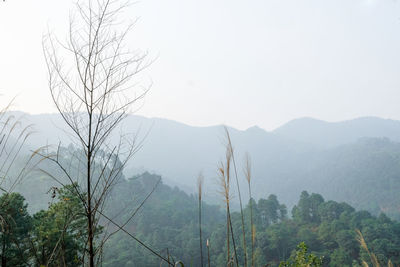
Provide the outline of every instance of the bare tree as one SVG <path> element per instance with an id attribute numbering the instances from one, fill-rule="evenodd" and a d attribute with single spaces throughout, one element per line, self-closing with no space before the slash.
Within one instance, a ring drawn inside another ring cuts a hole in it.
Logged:
<path id="1" fill-rule="evenodd" d="M 55 154 L 46 156 L 58 166 L 71 184 L 76 184 L 84 189 L 85 197 L 77 187 L 75 190 L 85 208 L 87 220 L 88 237 L 86 254 L 89 266 L 95 266 L 96 258 L 102 249 L 102 243 L 96 244 L 96 230 L 108 196 L 113 186 L 121 176 L 123 168 L 140 146 L 136 145 L 134 136 L 120 135 L 119 141 L 115 142 L 110 140 L 111 135 L 124 118 L 132 111 L 133 105 L 143 98 L 147 92 L 149 87 L 141 87 L 131 78 L 136 78 L 138 74 L 150 64 L 146 53 L 126 50 L 124 40 L 134 24 L 130 24 L 121 31 L 123 22 L 120 18 L 123 10 L 127 7 L 127 3 L 121 3 L 115 0 L 89 0 L 85 3 L 77 2 L 75 14 L 71 15 L 68 34 L 66 42 L 60 42 L 54 35 L 50 33 L 44 37 L 43 44 L 44 53 L 49 75 L 49 86 L 52 98 L 58 111 L 70 129 L 76 143 L 84 153 L 82 163 L 84 167 L 79 170 L 72 170 L 59 159 L 60 148 Z"/>

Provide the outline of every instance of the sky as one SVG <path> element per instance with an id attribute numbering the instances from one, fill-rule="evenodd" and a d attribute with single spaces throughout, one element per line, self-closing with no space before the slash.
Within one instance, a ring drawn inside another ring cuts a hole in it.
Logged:
<path id="1" fill-rule="evenodd" d="M 123 16 L 130 20 L 139 19 L 127 40 L 127 48 L 145 50 L 154 61 L 139 81 L 152 84 L 143 106 L 135 113 L 149 117 L 161 117 L 197 126 L 224 124 L 243 129 L 256 125 L 270 131 L 293 119 L 301 117 L 311 117 L 328 121 L 339 121 L 365 116 L 375 116 L 400 120 L 400 2 L 394 0 L 179 0 L 141 0 L 130 6 Z M 65 37 L 70 10 L 74 8 L 74 2 L 69 0 L 43 0 L 39 1 L 7 0 L 0 3 L 0 105 L 5 105 L 11 98 L 16 97 L 13 108 L 34 114 L 56 112 L 49 93 L 46 69 L 42 49 L 42 37 L 49 29 L 61 39 Z"/>

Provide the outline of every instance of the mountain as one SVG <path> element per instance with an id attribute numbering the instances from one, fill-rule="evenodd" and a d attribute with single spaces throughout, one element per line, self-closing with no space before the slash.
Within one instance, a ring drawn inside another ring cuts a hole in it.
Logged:
<path id="1" fill-rule="evenodd" d="M 187 190 L 194 190 L 196 178 L 201 170 L 210 180 L 208 184 L 214 186 L 217 166 L 225 154 L 225 134 L 223 126 L 195 127 L 164 119 L 154 118 L 147 118 L 139 116 L 128 116 L 124 122 L 121 129 L 116 129 L 116 135 L 111 137 L 115 143 L 120 133 L 136 135 L 137 145 L 143 146 L 134 157 L 128 168 L 129 173 L 140 173 L 144 170 L 162 174 L 166 181 Z M 263 166 L 265 161 L 269 163 L 271 170 L 275 170 L 283 158 L 287 162 L 293 162 L 300 151 L 307 151 L 308 147 L 298 142 L 294 142 L 288 139 L 265 131 L 256 126 L 245 131 L 240 131 L 233 128 L 228 128 L 237 153 L 237 160 L 241 162 L 246 151 L 252 156 L 254 165 Z M 73 141 L 58 114 L 43 114 L 39 115 L 19 114 L 24 123 L 31 123 L 35 125 L 35 134 L 30 137 L 29 144 L 33 149 L 47 145 L 54 145 L 54 150 L 60 142 L 62 146 L 67 146 Z"/>
<path id="2" fill-rule="evenodd" d="M 400 121 L 385 119 L 374 117 L 364 117 L 356 119 L 338 122 L 327 122 L 310 118 L 301 118 L 293 120 L 274 130 L 273 133 L 298 141 L 326 148 L 348 143 L 354 142 L 361 138 L 368 137 L 386 137 L 394 141 L 400 141 Z"/>
<path id="3" fill-rule="evenodd" d="M 321 193 L 329 199 L 348 202 L 355 207 L 369 210 L 375 214 L 384 211 L 400 219 L 400 207 L 395 203 L 400 203 L 400 197 L 394 193 L 400 189 L 400 140 L 400 122 L 375 118 L 361 118 L 337 123 L 331 123 L 310 119 L 300 119 L 292 121 L 272 132 L 268 132 L 258 127 L 252 127 L 244 131 L 228 127 L 233 144 L 242 197 L 247 199 L 247 185 L 243 176 L 244 156 L 248 152 L 252 160 L 252 191 L 255 198 L 265 197 L 271 194 L 275 194 L 290 207 L 296 203 L 297 197 L 303 190 Z M 196 187 L 196 178 L 201 170 L 206 178 L 204 192 L 206 201 L 221 203 L 217 179 L 217 169 L 220 162 L 224 160 L 226 139 L 223 126 L 195 127 L 169 120 L 156 118 L 147 118 L 133 115 L 127 117 L 122 126 L 111 139 L 115 143 L 120 133 L 135 135 L 137 144 L 142 146 L 125 170 L 126 178 L 146 171 L 163 175 L 166 184 L 177 186 L 188 192 L 194 192 Z M 28 140 L 32 149 L 49 144 L 60 144 L 66 147 L 72 140 L 59 115 L 55 114 L 32 115 L 18 113 L 25 123 L 34 123 L 37 132 Z M 233 190 L 233 200 L 237 203 L 238 193 L 234 184 Z"/>
<path id="4" fill-rule="evenodd" d="M 398 195 L 400 188 L 400 143 L 394 142 L 386 138 L 364 138 L 353 144 L 349 144 L 340 146 L 320 154 L 320 159 L 314 164 L 314 169 L 310 171 L 304 179 L 304 185 L 309 185 L 308 190 L 321 193 L 327 198 L 339 201 L 347 202 L 359 209 L 364 209 L 376 214 L 383 212 L 388 215 L 394 218 L 400 219 L 400 199 Z"/>

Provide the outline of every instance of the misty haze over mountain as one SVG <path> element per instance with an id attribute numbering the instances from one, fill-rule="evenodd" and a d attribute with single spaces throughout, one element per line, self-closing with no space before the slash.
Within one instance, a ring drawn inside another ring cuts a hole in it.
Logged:
<path id="1" fill-rule="evenodd" d="M 304 190 L 320 193 L 329 200 L 346 201 L 357 208 L 369 210 L 378 215 L 383 210 L 388 214 L 397 217 L 399 207 L 397 193 L 400 188 L 400 140 L 400 122 L 372 117 L 365 117 L 347 121 L 331 123 L 309 118 L 296 119 L 270 132 L 255 126 L 243 131 L 228 127 L 231 136 L 242 187 L 246 186 L 242 171 L 244 157 L 247 152 L 251 156 L 253 171 L 253 190 L 255 198 L 266 197 L 270 194 L 275 194 L 290 207 L 295 203 L 300 192 Z M 126 168 L 125 174 L 129 176 L 147 171 L 161 175 L 167 184 L 175 185 L 188 192 L 195 192 L 196 179 L 200 171 L 206 176 L 205 188 L 206 200 L 215 203 L 220 203 L 220 197 L 217 192 L 217 166 L 224 156 L 226 140 L 223 126 L 194 127 L 170 120 L 129 115 L 116 133 L 133 134 L 137 135 L 137 144 L 142 146 Z M 16 115 L 32 123 L 37 131 L 29 140 L 29 145 L 32 149 L 46 145 L 57 145 L 61 139 L 61 146 L 68 146 L 71 140 L 58 114 L 31 115 L 17 112 Z M 236 192 L 233 201 L 238 201 Z M 114 136 L 110 139 L 115 139 L 120 136 Z M 248 194 L 241 192 L 246 198 Z"/>

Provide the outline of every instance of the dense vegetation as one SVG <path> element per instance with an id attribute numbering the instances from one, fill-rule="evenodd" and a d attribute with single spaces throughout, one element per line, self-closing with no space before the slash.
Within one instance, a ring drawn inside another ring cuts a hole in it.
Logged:
<path id="1" fill-rule="evenodd" d="M 313 254 L 323 258 L 323 266 L 360 266 L 362 260 L 369 262 L 369 258 L 357 242 L 355 229 L 361 230 L 371 251 L 376 254 L 381 263 L 386 264 L 390 258 L 395 265 L 400 264 L 400 223 L 392 220 L 382 213 L 378 218 L 365 211 L 357 211 L 348 204 L 324 200 L 320 194 L 310 194 L 304 191 L 295 207 L 291 211 L 292 217 L 288 216 L 286 206 L 280 203 L 274 194 L 265 199 L 253 200 L 254 221 L 256 230 L 255 266 L 269 265 L 274 266 L 289 258 L 299 243 L 304 242 Z M 126 180 L 122 178 L 114 190 L 107 213 L 121 223 L 127 220 L 127 210 L 136 209 L 157 184 L 156 188 L 135 216 L 125 227 L 129 232 L 167 257 L 178 259 L 193 266 L 200 266 L 197 208 L 197 198 L 193 195 L 188 195 L 177 188 L 171 188 L 159 182 L 160 177 L 146 173 Z M 20 194 L 3 195 L 0 202 L 16 212 L 7 212 L 16 223 L 6 234 L 2 234 L 3 249 L 2 255 L 15 266 L 24 266 L 24 262 L 35 262 L 39 265 L 44 264 L 51 257 L 55 258 L 54 264 L 63 261 L 73 264 L 81 261 L 80 252 L 85 243 L 85 231 L 82 217 L 70 218 L 73 209 L 79 209 L 79 203 L 64 188 L 55 192 L 58 200 L 51 204 L 47 210 L 40 211 L 31 216 L 27 212 L 27 205 Z M 155 266 L 160 264 L 160 260 L 153 256 L 132 238 L 120 231 L 111 237 L 104 250 L 104 266 Z M 215 266 L 224 266 L 226 252 L 224 214 L 217 206 L 203 204 L 203 236 L 209 240 L 210 261 Z M 240 238 L 241 222 L 239 213 L 233 212 L 232 223 L 238 241 Z M 250 210 L 248 204 L 243 212 L 248 220 Z M 244 254 L 239 241 L 237 245 L 238 255 Z M 76 220 L 65 229 L 66 221 Z M 203 251 L 207 251 L 206 242 Z M 238 259 L 243 265 L 243 258 Z M 246 227 L 251 223 L 247 220 Z M 248 246 L 249 256 L 251 252 Z"/>
<path id="2" fill-rule="evenodd" d="M 70 193 L 70 186 L 58 190 L 54 189 L 54 197 L 58 199 L 49 206 L 47 210 L 42 210 L 36 213 L 32 217 L 27 210 L 27 205 L 24 200 L 23 196 L 17 193 L 6 193 L 1 196 L 0 201 L 2 224 L 2 231 L 0 232 L 1 248 L 1 260 L 2 266 L 64 266 L 64 262 L 67 266 L 79 265 L 83 261 L 82 256 L 87 237 L 82 207 L 79 203 L 76 196 Z"/>
<path id="3" fill-rule="evenodd" d="M 372 216 L 368 211 L 357 211 L 346 203 L 338 203 L 334 201 L 325 201 L 320 194 L 310 194 L 304 191 L 301 195 L 297 204 L 292 210 L 292 219 L 288 216 L 285 205 L 281 204 L 274 195 L 253 203 L 256 232 L 256 266 L 264 266 L 268 263 L 275 267 L 282 261 L 288 259 L 299 243 L 304 241 L 311 252 L 318 256 L 323 256 L 323 266 L 358 266 L 362 260 L 369 262 L 369 258 L 357 242 L 355 229 L 360 229 L 371 249 L 377 256 L 382 263 L 386 263 L 390 258 L 395 265 L 400 264 L 400 223 L 392 220 L 382 213 L 379 217 Z M 140 215 L 128 227 L 138 236 L 167 255 L 167 248 L 170 255 L 194 266 L 199 266 L 197 219 L 197 201 L 195 196 L 189 196 L 176 188 L 160 185 L 145 205 Z M 109 242 L 105 259 L 106 266 L 154 266 L 160 262 L 121 232 Z M 223 266 L 225 261 L 226 247 L 225 237 L 224 215 L 217 207 L 204 204 L 204 237 L 209 239 L 211 260 L 214 266 Z M 126 181 L 121 188 L 127 188 L 138 193 L 149 190 L 159 177 L 145 173 L 140 179 L 136 178 Z M 232 216 L 232 222 L 239 241 L 241 223 L 240 214 L 235 212 Z M 245 210 L 246 218 L 249 218 L 249 205 Z M 115 192 L 121 199 L 125 199 L 126 195 Z M 242 265 L 244 259 L 239 259 Z M 237 243 L 240 251 L 240 242 Z M 251 225 L 247 220 L 246 225 Z"/>
<path id="4" fill-rule="evenodd" d="M 320 194 L 310 194 L 304 191 L 289 215 L 285 205 L 280 204 L 275 194 L 252 202 L 256 232 L 255 241 L 255 266 L 263 266 L 269 264 L 276 266 L 291 256 L 299 243 L 305 242 L 310 252 L 319 257 L 323 257 L 323 266 L 360 266 L 362 260 L 369 262 L 369 258 L 357 242 L 355 229 L 361 230 L 371 251 L 376 254 L 381 263 L 386 263 L 390 258 L 394 264 L 400 264 L 400 223 L 382 214 L 376 218 L 366 211 L 357 211 L 348 204 L 324 200 Z M 119 223 L 127 222 L 125 229 L 158 252 L 172 259 L 178 259 L 193 266 L 199 266 L 200 259 L 197 209 L 198 205 L 196 196 L 187 194 L 177 188 L 172 188 L 160 182 L 161 177 L 146 173 L 127 179 L 121 177 L 114 189 L 107 207 L 107 214 Z M 49 190 L 50 203 L 47 208 L 30 215 L 28 211 L 28 204 L 19 193 L 3 194 L 0 200 L 2 209 L 1 217 L 8 222 L 3 224 L 9 226 L 1 232 L 1 253 L 3 266 L 25 266 L 29 263 L 36 266 L 45 265 L 51 259 L 51 267 L 65 261 L 71 267 L 83 261 L 81 252 L 85 244 L 86 236 L 83 212 L 78 211 L 82 208 L 76 198 L 67 187 Z M 160 260 L 123 232 L 119 231 L 112 236 L 104 248 L 104 266 L 155 266 L 160 264 Z M 203 238 L 209 240 L 209 247 L 204 243 L 203 251 L 209 250 L 211 263 L 215 266 L 223 266 L 226 259 L 226 236 L 223 211 L 219 207 L 203 203 Z M 232 212 L 232 223 L 237 241 L 238 255 L 243 255 L 240 239 L 241 224 L 240 213 Z M 250 223 L 249 204 L 244 208 L 246 231 L 249 232 Z M 135 209 L 135 215 L 130 221 L 127 217 Z M 239 257 L 240 264 L 243 264 L 243 257 Z M 252 248 L 247 247 L 249 256 Z M 203 256 L 207 261 L 207 252 Z M 248 244 L 252 243 L 249 236 Z M 109 231 L 117 230 L 111 227 Z"/>
<path id="5" fill-rule="evenodd" d="M 323 258 L 322 262 L 324 266 L 359 266 L 363 260 L 369 262 L 369 258 L 356 239 L 356 228 L 361 230 L 371 251 L 376 254 L 381 263 L 386 264 L 390 258 L 394 264 L 400 264 L 400 223 L 382 214 L 375 216 L 366 211 L 357 211 L 345 202 L 325 201 L 320 194 L 309 194 L 304 190 L 295 206 L 291 209 L 280 203 L 275 195 L 265 196 L 256 201 L 252 200 L 255 229 L 255 266 L 276 265 L 302 252 L 305 247 L 300 247 L 294 252 L 299 243 L 305 242 L 310 253 Z M 64 182 L 61 174 L 48 161 L 43 161 L 39 167 L 45 171 L 36 171 L 29 174 L 17 188 L 23 194 L 13 193 L 5 193 L 1 196 L 2 242 L 0 253 L 5 266 L 45 265 L 51 260 L 50 266 L 57 266 L 64 261 L 73 267 L 84 260 L 82 252 L 86 241 L 86 229 L 83 208 L 68 186 L 64 188 L 57 188 L 58 183 L 47 174 L 59 177 Z M 114 187 L 105 210 L 106 214 L 130 233 L 164 256 L 176 260 L 182 260 L 186 265 L 200 266 L 198 219 L 198 202 L 196 195 L 189 195 L 176 187 L 172 188 L 160 182 L 161 176 L 144 173 L 127 179 L 122 175 Z M 160 260 L 124 232 L 120 231 L 111 236 L 103 249 L 103 266 L 154 266 L 160 264 Z M 203 203 L 203 258 L 206 263 L 208 249 L 211 263 L 215 266 L 222 266 L 226 261 L 226 235 L 225 216 L 221 197 L 220 206 Z M 358 143 L 362 152 L 368 147 L 377 160 L 388 153 L 381 153 L 393 147 L 388 140 L 367 141 Z M 243 250 L 241 240 L 241 217 L 239 212 L 232 212 L 232 226 L 235 234 L 239 264 L 243 265 Z M 79 162 L 79 150 L 71 146 L 58 148 L 63 155 L 76 155 L 72 158 L 67 156 L 59 158 L 74 168 Z M 247 245 L 251 243 L 249 202 L 244 210 L 247 239 Z M 118 230 L 112 224 L 102 221 L 108 233 Z M 374 202 L 372 194 L 364 197 L 367 206 Z M 23 155 L 14 165 L 18 168 L 24 157 Z M 384 186 L 375 183 L 373 187 L 377 190 Z M 98 230 L 98 238 L 102 238 L 104 231 Z M 336 162 L 346 162 L 346 158 L 341 160 L 330 158 Z M 251 246 L 247 246 L 247 254 L 251 255 Z M 337 149 L 337 158 L 340 152 L 345 146 Z M 353 169 L 360 167 L 355 160 Z M 356 187 L 353 194 L 360 194 Z M 354 150 L 354 154 L 360 155 L 359 151 Z M 342 188 L 343 192 L 353 189 Z M 374 177 L 374 173 L 364 177 Z M 340 186 L 330 183 L 330 187 Z M 391 159 L 385 156 L 386 162 Z M 393 172 L 393 183 L 396 176 Z"/>

